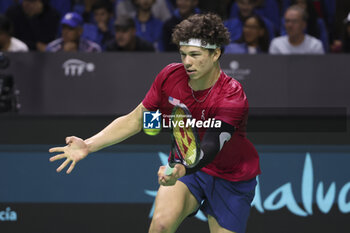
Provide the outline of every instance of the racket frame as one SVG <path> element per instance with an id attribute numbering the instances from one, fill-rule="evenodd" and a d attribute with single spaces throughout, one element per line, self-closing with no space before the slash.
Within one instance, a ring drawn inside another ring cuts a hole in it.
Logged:
<path id="1" fill-rule="evenodd" d="M 196 158 L 193 164 L 187 164 L 184 159 L 176 141 L 174 134 L 174 128 L 172 124 L 171 127 L 171 152 L 170 159 L 166 167 L 165 174 L 167 175 L 171 175 L 174 167 L 176 163 L 182 164 L 186 167 L 188 168 L 192 168 L 196 166 L 199 162 L 200 158 L 200 141 L 197 129 L 196 127 L 190 127 L 193 134 L 194 140 L 195 141 L 191 143 L 196 143 Z M 182 109 L 184 113 L 187 117 L 185 118 L 191 121 L 192 119 L 192 115 L 188 108 L 183 104 L 178 104 L 176 105 L 175 105 L 172 111 L 171 117 L 171 121 L 175 120 L 174 119 L 175 114 L 178 108 Z M 177 154 L 180 160 L 180 162 L 176 161 L 175 158 L 175 154 Z"/>

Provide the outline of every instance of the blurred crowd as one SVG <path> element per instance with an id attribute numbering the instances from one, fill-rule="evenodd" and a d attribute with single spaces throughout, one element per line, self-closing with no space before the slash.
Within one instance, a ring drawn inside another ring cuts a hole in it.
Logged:
<path id="1" fill-rule="evenodd" d="M 184 19 L 193 14 L 211 12 L 219 14 L 222 18 L 231 35 L 231 43 L 224 48 L 224 53 L 239 54 L 256 54 L 260 53 L 281 54 L 313 54 L 336 53 L 350 53 L 350 0 L 197 0 L 0 0 L 0 51 L 13 52 L 38 51 L 44 52 L 73 51 L 91 52 L 112 51 L 146 51 L 165 52 L 176 51 L 177 47 L 170 41 L 173 28 Z"/>

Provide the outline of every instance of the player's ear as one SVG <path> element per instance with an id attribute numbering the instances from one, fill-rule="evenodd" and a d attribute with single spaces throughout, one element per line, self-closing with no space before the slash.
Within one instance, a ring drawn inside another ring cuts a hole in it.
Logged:
<path id="1" fill-rule="evenodd" d="M 213 61 L 215 62 L 220 58 L 221 54 L 221 49 L 220 48 L 216 48 L 213 53 Z"/>

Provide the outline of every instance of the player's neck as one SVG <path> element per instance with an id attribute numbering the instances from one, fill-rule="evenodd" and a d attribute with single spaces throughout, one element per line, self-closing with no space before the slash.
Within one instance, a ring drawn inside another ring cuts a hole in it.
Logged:
<path id="1" fill-rule="evenodd" d="M 195 91 L 204 90 L 209 88 L 213 86 L 219 78 L 221 71 L 219 63 L 217 63 L 211 71 L 210 71 L 204 76 L 198 79 L 193 80 L 189 80 L 189 86 Z"/>

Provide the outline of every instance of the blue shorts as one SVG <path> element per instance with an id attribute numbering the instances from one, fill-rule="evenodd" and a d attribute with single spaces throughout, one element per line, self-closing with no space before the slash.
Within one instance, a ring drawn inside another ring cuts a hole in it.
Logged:
<path id="1" fill-rule="evenodd" d="M 199 170 L 198 172 L 182 177 L 178 179 L 186 185 L 197 200 L 201 204 L 200 209 L 209 215 L 213 216 L 217 221 L 221 227 L 237 233 L 244 233 L 251 208 L 251 203 L 255 194 L 255 187 L 257 183 L 256 178 L 247 181 L 233 182 L 209 175 Z"/>

